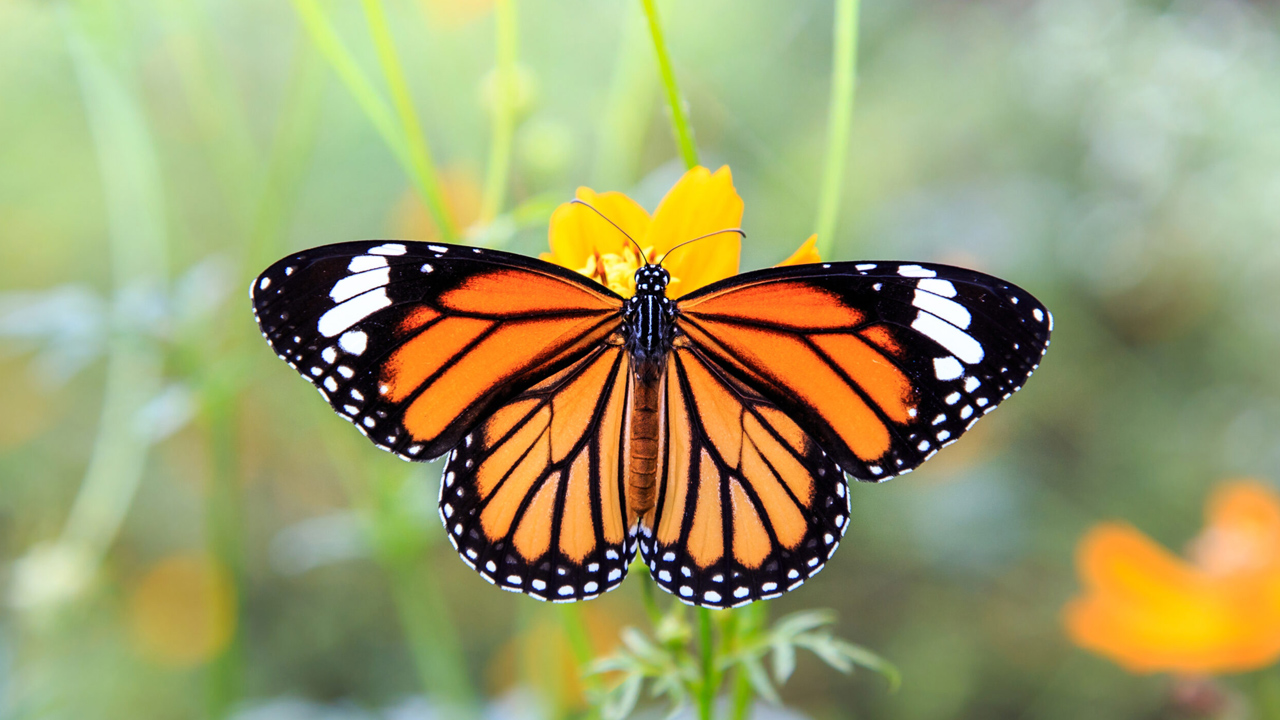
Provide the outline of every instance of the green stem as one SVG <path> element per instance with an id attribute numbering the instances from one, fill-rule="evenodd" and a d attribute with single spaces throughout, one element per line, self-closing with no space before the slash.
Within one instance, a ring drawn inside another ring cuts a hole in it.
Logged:
<path id="1" fill-rule="evenodd" d="M 760 631 L 767 619 L 768 606 L 762 602 L 756 602 L 741 608 L 729 611 L 737 614 L 733 652 L 739 651 L 748 639 Z M 745 720 L 750 716 L 751 703 L 755 694 L 745 668 L 740 667 L 735 670 L 732 690 L 731 711 L 731 720 Z"/>
<path id="2" fill-rule="evenodd" d="M 363 0 L 363 7 L 384 76 L 391 93 L 393 103 L 400 121 L 402 134 L 406 141 L 414 182 L 444 241 L 452 242 L 457 239 L 458 233 L 441 190 L 437 172 L 407 85 L 381 1 L 377 0 Z"/>
<path id="3" fill-rule="evenodd" d="M 698 708 L 699 720 L 709 720 L 713 717 L 715 696 L 720 683 L 719 674 L 715 664 L 716 658 L 712 627 L 711 610 L 700 606 L 697 610 L 699 638 L 701 676 L 702 680 L 698 695 Z"/>
<path id="4" fill-rule="evenodd" d="M 826 161 L 815 230 L 817 234 L 819 255 L 826 258 L 831 256 L 849 145 L 852 113 L 854 107 L 856 82 L 859 0 L 837 0 L 834 33 L 833 71 L 829 110 Z"/>
<path id="5" fill-rule="evenodd" d="M 325 79 L 320 58 L 312 46 L 299 43 L 280 114 L 276 121 L 273 139 L 261 177 L 259 197 L 248 247 L 243 256 L 243 273 L 254 273 L 285 254 L 286 221 L 293 211 L 315 143 L 319 122 Z M 244 337 L 257 335 L 252 326 L 236 326 L 246 330 Z"/>
<path id="6" fill-rule="evenodd" d="M 648 46 L 649 42 L 643 16 L 636 10 L 629 8 L 623 23 L 622 33 L 601 125 L 598 131 L 598 149 L 591 176 L 593 187 L 626 187 L 635 183 L 639 176 L 645 137 L 657 95 L 658 83 L 652 72 Z"/>
<path id="7" fill-rule="evenodd" d="M 698 154 L 686 113 L 686 104 L 679 90 L 667 50 L 655 0 L 642 0 L 645 11 L 670 109 L 672 126 L 681 155 L 687 168 L 693 168 L 699 164 Z"/>
<path id="8" fill-rule="evenodd" d="M 489 224 L 504 206 L 516 122 L 517 80 L 517 52 L 518 42 L 516 0 L 495 0 L 496 70 L 489 160 L 479 219 L 482 224 Z"/>
<path id="9" fill-rule="evenodd" d="M 321 54 L 333 68 L 366 116 L 412 181 L 432 216 L 442 239 L 449 241 L 456 238 L 456 231 L 447 213 L 432 167 L 421 132 L 408 132 L 409 140 L 402 132 L 402 127 L 397 125 L 396 118 L 342 43 L 333 26 L 316 0 L 292 0 L 306 31 Z M 403 122 L 406 110 L 397 103 L 397 109 Z M 395 84 L 389 77 L 388 82 L 396 93 Z M 379 53 L 381 60 L 384 49 L 380 44 Z M 414 121 L 411 126 L 416 126 L 416 115 L 410 115 Z"/>
<path id="10" fill-rule="evenodd" d="M 206 501 L 207 543 L 210 554 L 228 574 L 232 583 L 237 620 L 244 618 L 244 566 L 242 501 L 239 492 L 238 451 L 236 435 L 235 412 L 237 396 L 235 383 L 216 383 L 204 405 L 211 460 L 211 483 Z M 243 622 L 238 622 L 231 643 L 210 662 L 206 684 L 208 714 L 209 718 L 222 718 L 230 715 L 240 696 L 244 677 Z"/>
<path id="11" fill-rule="evenodd" d="M 662 623 L 663 614 L 658 606 L 654 590 L 655 584 L 646 567 L 638 562 L 632 565 L 639 577 L 641 590 L 642 602 L 652 626 L 656 628 Z"/>
<path id="12" fill-rule="evenodd" d="M 469 676 L 461 643 L 453 620 L 432 566 L 431 537 L 428 533 L 427 520 L 414 512 L 415 503 L 407 500 L 404 494 L 408 485 L 426 482 L 414 474 L 439 469 L 439 464 L 406 468 L 398 461 L 382 458 L 368 459 L 368 447 L 337 424 L 321 423 L 315 427 L 352 499 L 352 504 L 366 518 L 373 557 L 386 576 L 406 642 L 425 694 L 451 706 L 452 716 L 473 717 L 478 715 L 476 693 Z"/>
<path id="13" fill-rule="evenodd" d="M 561 619 L 575 662 L 581 673 L 581 679 L 589 699 L 599 694 L 602 688 L 601 676 L 586 673 L 594 658 L 594 652 L 587 627 L 583 618 L 581 606 L 577 603 L 560 605 L 558 609 Z"/>
<path id="14" fill-rule="evenodd" d="M 423 519 L 406 509 L 404 490 L 407 484 L 422 482 L 413 468 L 408 470 L 379 463 L 365 474 L 369 479 L 369 509 L 377 557 L 388 577 L 400 620 L 424 690 L 430 697 L 439 698 L 452 706 L 454 713 L 469 716 L 475 715 L 476 695 L 466 671 L 462 647 L 439 584 L 430 579 L 434 576 Z"/>
<path id="15" fill-rule="evenodd" d="M 83 98 L 85 113 L 99 165 L 107 215 L 108 250 L 117 298 L 127 296 L 130 291 L 153 291 L 164 284 L 168 249 L 160 173 L 153 140 L 135 90 L 102 56 L 81 27 L 88 24 L 70 6 L 56 6 Z M 85 475 L 61 535 L 47 556 L 71 562 L 81 573 L 65 595 L 57 597 L 31 597 L 30 601 L 68 600 L 89 582 L 116 536 L 128 512 L 145 469 L 151 441 L 138 422 L 138 411 L 160 391 L 164 355 L 154 341 L 127 327 L 113 327 L 107 350 L 107 376 L 97 433 Z M 19 577 L 13 583 L 20 588 L 27 583 L 40 588 L 42 577 Z M 38 563 L 23 563 L 23 567 L 40 568 Z"/>

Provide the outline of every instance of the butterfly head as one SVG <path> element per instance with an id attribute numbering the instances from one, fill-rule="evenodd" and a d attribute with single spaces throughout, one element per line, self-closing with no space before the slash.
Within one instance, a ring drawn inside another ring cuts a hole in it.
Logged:
<path id="1" fill-rule="evenodd" d="M 665 268 L 655 264 L 647 264 L 637 269 L 634 279 L 637 294 L 656 294 L 663 293 L 670 281 L 670 274 Z"/>

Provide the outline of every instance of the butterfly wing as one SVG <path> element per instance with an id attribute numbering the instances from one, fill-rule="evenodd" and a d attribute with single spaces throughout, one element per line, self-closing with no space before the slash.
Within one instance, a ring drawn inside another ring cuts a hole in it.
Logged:
<path id="1" fill-rule="evenodd" d="M 641 554 L 658 584 L 687 603 L 713 607 L 727 607 L 778 596 L 819 571 L 835 550 L 848 522 L 848 495 L 844 476 L 815 440 L 777 406 L 728 373 L 701 350 L 684 342 L 670 355 L 665 382 L 667 425 L 666 475 L 659 487 L 655 511 L 642 520 Z"/>
<path id="2" fill-rule="evenodd" d="M 255 313 L 264 336 L 278 355 L 315 386 L 335 410 L 379 446 L 412 461 L 438 457 L 457 445 L 476 424 L 526 389 L 581 360 L 617 331 L 621 323 L 622 298 L 576 274 L 551 264 L 504 252 L 441 244 L 373 241 L 330 245 L 303 251 L 275 263 L 256 279 L 250 290 Z"/>
<path id="3" fill-rule="evenodd" d="M 1041 303 L 1025 291 L 998 278 L 950 266 L 913 263 L 880 262 L 815 264 L 764 270 L 737 276 L 697 291 L 680 301 L 677 325 L 686 342 L 779 407 L 819 443 L 844 471 L 861 480 L 880 481 L 911 470 L 953 441 L 1025 383 L 1048 346 L 1053 319 Z"/>
<path id="4" fill-rule="evenodd" d="M 848 525 L 849 500 L 844 471 L 862 480 L 879 481 L 910 470 L 953 441 L 1026 381 L 1047 348 L 1052 319 L 1042 305 L 1025 291 L 988 275 L 946 266 L 899 263 L 836 263 L 771 269 L 737 276 L 687 295 L 678 305 L 678 334 L 666 373 L 666 475 L 653 513 L 642 520 L 640 550 L 660 586 L 691 604 L 722 607 L 775 597 L 821 570 Z"/>
<path id="5" fill-rule="evenodd" d="M 440 511 L 450 539 L 465 561 L 493 584 L 542 599 L 566 602 L 591 598 L 621 583 L 636 547 L 626 510 L 626 498 L 619 480 L 623 476 L 623 432 L 630 374 L 627 352 L 617 345 L 602 345 L 580 361 L 518 395 L 474 429 L 449 456 L 441 488 Z"/>

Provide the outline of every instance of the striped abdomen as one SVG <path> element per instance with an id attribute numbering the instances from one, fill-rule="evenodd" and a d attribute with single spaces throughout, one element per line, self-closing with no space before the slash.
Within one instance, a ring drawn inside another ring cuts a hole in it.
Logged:
<path id="1" fill-rule="evenodd" d="M 659 465 L 662 414 L 661 374 L 635 372 L 632 376 L 631 407 L 627 441 L 628 455 L 626 486 L 628 509 L 637 516 L 642 516 L 656 505 L 656 490 Z"/>

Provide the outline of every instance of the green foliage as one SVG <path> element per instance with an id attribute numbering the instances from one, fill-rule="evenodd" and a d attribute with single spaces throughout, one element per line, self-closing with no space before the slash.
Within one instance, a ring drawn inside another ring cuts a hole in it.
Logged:
<path id="1" fill-rule="evenodd" d="M 722 678 L 736 672 L 758 696 L 776 705 L 783 703 L 777 688 L 787 683 L 795 670 L 797 649 L 810 651 L 831 668 L 850 675 L 858 666 L 881 674 L 895 691 L 901 681 L 897 670 L 892 664 L 865 648 L 833 636 L 831 629 L 836 614 L 829 610 L 802 611 L 782 617 L 770 626 L 764 626 L 765 604 L 715 613 L 720 639 L 705 647 L 705 635 L 697 644 L 688 606 L 673 601 L 667 611 L 659 616 L 649 635 L 631 626 L 623 629 L 621 649 L 592 663 L 590 673 L 612 676 L 613 685 L 597 697 L 604 718 L 616 720 L 630 716 L 648 687 L 647 697 L 667 703 L 670 717 L 680 713 L 693 699 L 704 695 L 713 699 L 721 688 Z M 736 698 L 732 718 L 743 718 L 750 699 L 749 694 Z M 698 654 L 710 651 L 712 673 L 708 673 Z M 700 718 L 711 718 L 709 709 L 700 709 Z M 765 667 L 766 657 L 771 660 L 772 677 Z"/>

